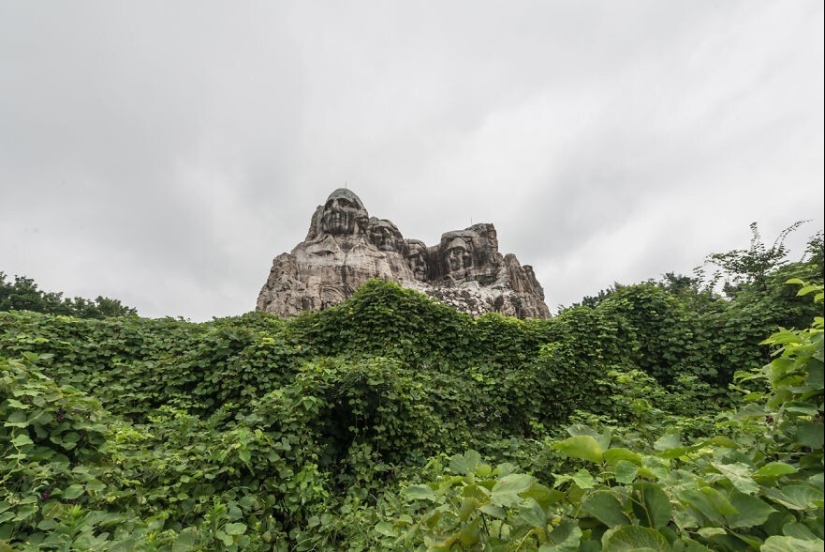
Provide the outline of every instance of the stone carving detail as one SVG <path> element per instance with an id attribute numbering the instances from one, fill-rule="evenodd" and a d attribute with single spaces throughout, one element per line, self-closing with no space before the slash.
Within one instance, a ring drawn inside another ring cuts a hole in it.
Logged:
<path id="1" fill-rule="evenodd" d="M 402 253 L 404 248 L 404 238 L 394 223 L 388 220 L 371 217 L 369 220 L 369 235 L 371 243 L 376 246 L 379 250 L 387 252 Z"/>
<path id="2" fill-rule="evenodd" d="M 258 297 L 257 309 L 276 313 L 282 316 L 291 316 L 305 310 L 319 310 L 342 302 L 367 280 L 377 278 L 396 281 L 403 286 L 423 292 L 462 311 L 477 315 L 492 311 L 521 318 L 546 318 L 551 315 L 544 301 L 543 290 L 530 266 L 522 266 L 513 254 L 499 254 L 497 235 L 493 223 L 476 224 L 466 229 L 444 233 L 438 245 L 429 247 L 421 240 L 405 239 L 395 224 L 388 220 L 369 216 L 360 198 L 350 190 L 338 189 L 314 212 L 306 238 L 289 253 L 284 253 L 275 257 L 269 276 Z"/>

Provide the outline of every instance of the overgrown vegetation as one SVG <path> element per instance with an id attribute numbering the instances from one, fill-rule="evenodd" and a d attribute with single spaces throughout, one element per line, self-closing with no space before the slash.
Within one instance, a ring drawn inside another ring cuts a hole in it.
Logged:
<path id="1" fill-rule="evenodd" d="M 722 297 L 703 278 L 666 275 L 663 281 L 616 287 L 549 320 L 522 321 L 491 314 L 474 319 L 389 282 L 371 281 L 341 306 L 283 321 L 260 312 L 198 324 L 178 320 L 129 317 L 90 319 L 13 310 L 0 315 L 0 550 L 601 550 L 821 550 L 823 546 L 823 442 L 822 237 L 818 233 L 805 260 L 792 264 L 780 256 L 756 279 L 732 280 Z"/>
<path id="2" fill-rule="evenodd" d="M 14 276 L 14 282 L 6 281 L 6 273 L 0 272 L 0 311 L 18 311 L 23 310 L 51 314 L 56 314 L 86 318 L 95 318 L 99 319 L 110 317 L 137 315 L 136 309 L 122 305 L 119 300 L 99 296 L 94 300 L 90 300 L 79 297 L 69 298 L 64 298 L 62 292 L 46 292 L 39 289 L 37 285 L 32 279 L 21 276 Z"/>

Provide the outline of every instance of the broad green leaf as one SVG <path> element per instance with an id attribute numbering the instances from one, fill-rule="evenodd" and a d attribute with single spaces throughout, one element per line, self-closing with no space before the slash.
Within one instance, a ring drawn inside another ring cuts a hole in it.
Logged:
<path id="1" fill-rule="evenodd" d="M 176 538 L 172 546 L 172 552 L 188 552 L 194 547 L 198 539 L 198 533 L 197 528 L 191 527 L 181 531 Z"/>
<path id="2" fill-rule="evenodd" d="M 467 483 L 464 477 L 456 476 L 453 482 L 457 480 L 460 485 L 463 485 L 460 495 L 463 497 L 469 497 L 474 498 L 480 501 L 486 502 L 490 494 L 489 488 L 475 483 Z M 485 482 L 486 485 L 490 485 L 493 483 Z M 451 486 L 454 483 L 450 483 Z"/>
<path id="3" fill-rule="evenodd" d="M 571 476 L 571 478 L 576 484 L 580 489 L 589 489 L 594 487 L 595 481 L 591 474 L 585 469 L 581 469 Z"/>
<path id="4" fill-rule="evenodd" d="M 426 485 L 412 485 L 403 489 L 402 494 L 406 500 L 425 500 L 434 501 L 436 497 L 432 489 Z"/>
<path id="5" fill-rule="evenodd" d="M 521 494 L 525 498 L 534 498 L 544 509 L 563 500 L 566 498 L 566 494 L 558 490 L 549 488 L 539 484 L 534 484 L 529 490 Z"/>
<path id="6" fill-rule="evenodd" d="M 814 285 L 808 284 L 810 285 L 805 285 L 797 292 L 797 296 L 804 296 L 812 292 L 816 291 L 820 289 L 820 286 L 814 284 Z"/>
<path id="7" fill-rule="evenodd" d="M 489 515 L 496 518 L 503 519 L 506 517 L 506 511 L 500 506 L 493 504 L 488 503 L 478 509 L 483 513 Z"/>
<path id="8" fill-rule="evenodd" d="M 609 465 L 613 466 L 617 465 L 620 461 L 625 461 L 640 466 L 642 465 L 642 456 L 626 448 L 617 448 L 611 448 L 604 451 L 603 455 L 604 459 Z"/>
<path id="9" fill-rule="evenodd" d="M 695 512 L 700 514 L 713 525 L 720 526 L 726 523 L 724 516 L 729 515 L 733 515 L 737 513 L 736 509 L 731 505 L 729 501 L 716 490 L 707 487 L 700 489 L 687 489 L 677 492 L 678 496 L 681 500 L 692 508 Z M 707 526 L 707 521 L 700 524 Z"/>
<path id="10" fill-rule="evenodd" d="M 764 501 L 754 496 L 739 492 L 733 492 L 730 498 L 730 503 L 739 511 L 735 514 L 725 516 L 728 521 L 728 525 L 732 528 L 745 528 L 758 526 L 764 523 L 775 510 Z"/>
<path id="11" fill-rule="evenodd" d="M 817 508 L 822 508 L 823 496 L 822 490 L 806 485 L 788 485 L 779 489 L 768 488 L 763 491 L 765 495 L 792 510 L 809 510 Z"/>
<path id="12" fill-rule="evenodd" d="M 64 511 L 65 507 L 61 502 L 55 500 L 44 503 L 41 507 L 41 516 L 44 518 L 55 518 L 61 516 Z M 0 511 L 2 511 L 1 507 Z"/>
<path id="13" fill-rule="evenodd" d="M 381 521 L 374 527 L 374 531 L 384 536 L 393 537 L 397 536 L 393 523 L 386 521 Z"/>
<path id="14" fill-rule="evenodd" d="M 596 463 L 601 463 L 603 459 L 603 452 L 602 448 L 594 438 L 588 435 L 579 435 L 554 444 L 553 448 L 558 450 L 566 456 L 576 458 L 587 460 Z"/>
<path id="15" fill-rule="evenodd" d="M 794 522 L 783 525 L 782 529 L 783 535 L 805 540 L 815 540 L 819 538 L 806 526 L 797 522 Z"/>
<path id="16" fill-rule="evenodd" d="M 766 540 L 761 549 L 761 552 L 821 552 L 825 547 L 825 543 L 822 539 L 812 540 L 806 540 L 788 536 L 771 536 Z"/>
<path id="17" fill-rule="evenodd" d="M 63 491 L 63 498 L 69 500 L 78 498 L 85 492 L 85 488 L 82 485 L 76 484 L 71 485 Z"/>
<path id="18" fill-rule="evenodd" d="M 239 522 L 235 522 L 231 523 L 227 523 L 224 527 L 224 531 L 229 535 L 240 535 L 244 534 L 247 528 L 246 524 Z"/>
<path id="19" fill-rule="evenodd" d="M 11 443 L 17 447 L 20 447 L 33 444 L 33 442 L 27 434 L 18 434 L 15 438 L 11 440 Z"/>
<path id="20" fill-rule="evenodd" d="M 98 492 L 102 491 L 106 489 L 106 485 L 100 481 L 96 479 L 92 479 L 86 483 L 87 490 Z"/>
<path id="21" fill-rule="evenodd" d="M 6 419 L 6 423 L 2 424 L 6 427 L 28 427 L 29 423 L 25 412 L 21 410 L 16 410 Z"/>
<path id="22" fill-rule="evenodd" d="M 681 439 L 678 434 L 670 433 L 658 439 L 654 444 L 654 449 L 660 451 L 659 455 L 661 458 L 670 459 L 682 457 L 689 452 L 690 448 L 681 444 Z"/>
<path id="23" fill-rule="evenodd" d="M 653 445 L 655 450 L 660 451 L 665 451 L 670 449 L 679 448 L 683 448 L 681 441 L 680 435 L 675 433 L 668 433 L 659 438 Z"/>
<path id="24" fill-rule="evenodd" d="M 519 471 L 519 467 L 511 463 L 505 462 L 498 465 L 495 471 L 497 472 L 499 477 L 508 475 L 516 473 Z"/>
<path id="25" fill-rule="evenodd" d="M 727 535 L 727 531 L 723 528 L 719 527 L 702 527 L 697 530 L 697 533 L 701 536 L 706 538 L 710 538 L 718 536 L 722 536 Z"/>
<path id="26" fill-rule="evenodd" d="M 666 538 L 660 532 L 650 528 L 634 526 L 625 526 L 616 530 L 612 530 L 606 533 L 603 540 L 603 552 L 636 552 L 644 550 L 648 550 L 658 552 L 667 552 L 671 551 L 671 547 Z"/>
<path id="27" fill-rule="evenodd" d="M 664 459 L 674 459 L 683 457 L 691 451 L 691 447 L 673 447 L 675 448 L 668 449 L 659 453 L 658 456 Z"/>
<path id="28" fill-rule="evenodd" d="M 539 504 L 533 499 L 526 499 L 519 511 L 519 519 L 529 526 L 535 528 L 544 528 L 547 523 L 547 518 L 546 514 Z"/>
<path id="29" fill-rule="evenodd" d="M 243 514 L 242 510 L 235 505 L 230 503 L 227 513 L 227 518 L 234 521 L 239 520 L 243 518 Z M 186 500 L 188 497 L 184 492 L 178 495 L 178 500 Z"/>
<path id="30" fill-rule="evenodd" d="M 806 381 L 806 383 L 814 389 L 821 390 L 825 387 L 825 367 L 822 362 L 812 362 L 807 365 L 808 375 Z"/>
<path id="31" fill-rule="evenodd" d="M 247 509 L 256 507 L 259 503 L 257 497 L 250 495 L 244 495 L 238 502 L 239 505 L 244 508 Z M 181 477 L 181 481 L 185 481 L 183 477 Z"/>
<path id="32" fill-rule="evenodd" d="M 791 413 L 803 416 L 816 416 L 818 412 L 817 395 L 821 396 L 822 392 L 822 388 L 814 389 L 812 385 L 805 383 L 800 385 L 793 385 L 783 386 L 783 388 L 798 396 L 799 400 L 791 401 L 787 401 L 785 397 L 779 398 L 774 398 L 772 404 L 776 405 L 781 404 L 785 413 Z M 798 376 L 798 374 L 790 374 L 791 377 Z M 799 416 L 789 418 L 798 420 Z"/>
<path id="33" fill-rule="evenodd" d="M 575 424 L 567 428 L 567 432 L 573 437 L 585 435 L 593 437 L 599 444 L 602 449 L 604 450 L 608 449 L 612 438 L 612 431 L 608 429 L 601 433 L 586 425 L 580 424 Z"/>
<path id="34" fill-rule="evenodd" d="M 42 531 L 51 531 L 57 527 L 58 527 L 58 523 L 53 519 L 43 519 L 37 524 L 37 528 Z"/>
<path id="35" fill-rule="evenodd" d="M 615 494 L 609 491 L 596 491 L 587 497 L 582 504 L 582 508 L 585 512 L 594 517 L 609 527 L 613 527 L 632 524 L 631 519 L 623 510 L 622 504 L 615 495 Z"/>
<path id="36" fill-rule="evenodd" d="M 491 501 L 495 504 L 501 506 L 511 506 L 520 502 L 522 499 L 518 494 L 528 490 L 535 481 L 535 477 L 524 474 L 510 474 L 499 479 L 491 490 Z"/>
<path id="37" fill-rule="evenodd" d="M 731 483 L 738 490 L 743 493 L 752 494 L 759 490 L 759 486 L 750 476 L 751 472 L 751 468 L 745 464 L 740 463 L 726 464 L 718 462 L 711 462 L 712 466 L 721 472 Z"/>
<path id="38" fill-rule="evenodd" d="M 638 482 L 633 485 L 632 506 L 634 512 L 642 525 L 656 529 L 659 529 L 668 524 L 672 514 L 672 509 L 667 495 L 657 483 Z"/>
<path id="39" fill-rule="evenodd" d="M 462 501 L 458 511 L 459 519 L 463 522 L 467 521 L 472 514 L 481 503 L 478 499 L 472 496 L 466 496 Z"/>
<path id="40" fill-rule="evenodd" d="M 741 445 L 735 441 L 727 437 L 718 435 L 709 439 L 701 444 L 701 446 L 715 445 L 720 447 L 734 449 L 738 449 Z M 764 410 L 759 411 L 764 415 Z"/>
<path id="41" fill-rule="evenodd" d="M 471 547 L 480 541 L 481 525 L 482 520 L 480 518 L 476 518 L 470 523 L 464 525 L 460 532 L 456 535 L 460 544 L 465 547 Z"/>
<path id="42" fill-rule="evenodd" d="M 676 541 L 673 546 L 674 546 L 674 550 L 678 550 L 681 552 L 712 552 L 711 549 L 705 546 L 694 540 L 690 539 L 683 539 L 685 540 Z M 677 544 L 682 546 L 681 548 L 677 548 Z"/>
<path id="43" fill-rule="evenodd" d="M 233 545 L 234 541 L 234 537 L 228 534 L 221 530 L 217 530 L 215 533 L 216 537 L 222 541 L 225 546 L 229 546 Z"/>
<path id="44" fill-rule="evenodd" d="M 29 504 L 18 507 L 14 521 L 22 521 L 26 520 L 34 515 L 39 509 L 36 504 Z"/>
<path id="45" fill-rule="evenodd" d="M 825 434 L 823 431 L 823 424 L 807 421 L 802 421 L 797 424 L 796 442 L 803 446 L 815 449 L 821 449 L 825 440 Z M 818 409 L 814 409 L 816 413 Z"/>
<path id="46" fill-rule="evenodd" d="M 582 532 L 578 524 L 570 520 L 564 520 L 550 532 L 545 543 L 539 548 L 539 552 L 578 552 L 581 540 Z"/>
<path id="47" fill-rule="evenodd" d="M 454 455 L 451 459 L 450 464 L 450 469 L 456 473 L 463 475 L 472 475 L 481 462 L 481 456 L 476 450 L 469 450 L 465 452 L 467 453 Z"/>
<path id="48" fill-rule="evenodd" d="M 772 462 L 767 464 L 752 474 L 752 478 L 762 481 L 775 479 L 785 475 L 795 474 L 798 470 L 794 466 L 781 462 Z"/>
<path id="49" fill-rule="evenodd" d="M 628 461 L 620 460 L 615 467 L 615 478 L 619 483 L 626 484 L 632 484 L 636 477 L 639 469 L 638 466 Z"/>

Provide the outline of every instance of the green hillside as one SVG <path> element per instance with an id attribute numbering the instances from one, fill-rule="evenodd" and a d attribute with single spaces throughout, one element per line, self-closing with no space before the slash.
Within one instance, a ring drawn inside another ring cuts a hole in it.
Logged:
<path id="1" fill-rule="evenodd" d="M 260 312 L 204 323 L 125 316 L 97 319 L 14 310 L 0 314 L 0 550 L 585 550 L 823 550 L 823 441 L 822 234 L 805 262 L 787 263 L 780 257 L 758 265 L 759 248 L 714 257 L 728 283 L 719 295 L 714 280 L 668 275 L 661 280 L 611 288 L 546 320 L 521 320 L 494 315 L 473 318 L 390 282 L 371 281 L 343 304 L 285 321 Z"/>

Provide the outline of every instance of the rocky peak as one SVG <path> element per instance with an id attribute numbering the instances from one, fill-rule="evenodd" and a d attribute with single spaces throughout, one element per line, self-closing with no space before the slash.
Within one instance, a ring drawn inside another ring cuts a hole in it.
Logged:
<path id="1" fill-rule="evenodd" d="M 428 246 L 420 240 L 404 238 L 397 226 L 389 220 L 370 217 L 361 199 L 349 189 L 337 189 L 315 210 L 306 238 L 289 253 L 284 253 L 275 257 L 269 276 L 258 297 L 257 308 L 284 316 L 294 315 L 304 310 L 318 310 L 342 302 L 367 280 L 377 278 L 396 281 L 403 286 L 423 292 L 460 310 L 476 315 L 491 311 L 521 318 L 546 318 L 551 315 L 544 301 L 544 293 L 530 265 L 521 266 L 514 254 L 503 255 L 499 252 L 496 228 L 490 223 L 476 224 L 468 228 L 444 233 L 438 245 Z"/>

